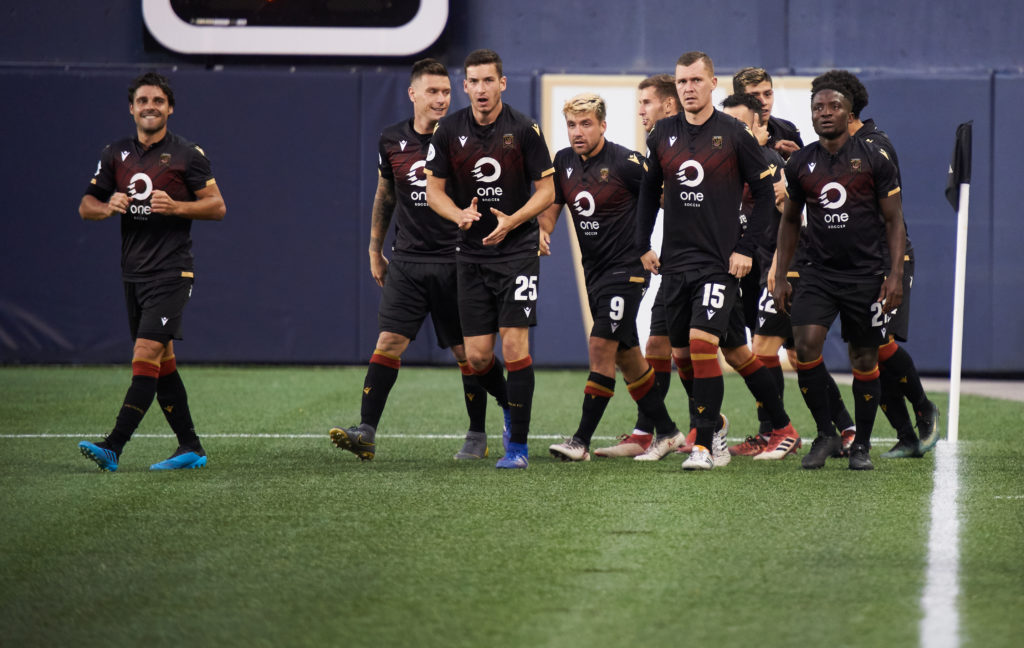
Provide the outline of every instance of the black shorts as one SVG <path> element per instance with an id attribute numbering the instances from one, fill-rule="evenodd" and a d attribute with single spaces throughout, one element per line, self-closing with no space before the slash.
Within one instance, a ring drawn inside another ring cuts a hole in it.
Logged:
<path id="1" fill-rule="evenodd" d="M 743 325 L 753 333 L 756 326 L 758 306 L 758 299 L 760 295 L 760 266 L 756 253 L 753 258 L 751 271 L 739 280 L 739 296 L 737 300 L 742 304 Z"/>
<path id="2" fill-rule="evenodd" d="M 804 268 L 794 294 L 791 313 L 793 326 L 819 325 L 829 329 L 837 314 L 840 318 L 842 338 L 854 347 L 865 348 L 879 346 L 887 340 L 887 318 L 877 300 L 883 277 L 868 278 L 855 282 L 830 279 Z"/>
<path id="3" fill-rule="evenodd" d="M 745 317 L 746 309 L 746 305 L 742 295 L 738 295 L 730 314 L 726 331 L 719 341 L 719 346 L 724 349 L 730 349 L 742 346 L 747 345 L 747 329 Z M 740 281 L 739 288 L 742 291 L 742 281 Z"/>
<path id="4" fill-rule="evenodd" d="M 668 337 L 668 332 L 667 317 L 665 304 L 663 300 L 664 291 L 660 290 L 660 279 L 659 284 L 655 289 L 655 293 L 651 311 L 649 336 L 655 336 Z"/>
<path id="5" fill-rule="evenodd" d="M 661 297 L 665 303 L 670 342 L 674 348 L 689 346 L 689 329 L 698 329 L 722 338 L 726 332 L 738 292 L 737 278 L 723 271 L 715 272 L 686 271 L 662 275 Z"/>
<path id="6" fill-rule="evenodd" d="M 379 331 L 395 333 L 414 341 L 428 312 L 432 319 L 439 347 L 444 348 L 464 344 L 458 314 L 456 263 L 423 263 L 395 260 L 389 264 L 378 313 Z"/>
<path id="7" fill-rule="evenodd" d="M 636 318 L 644 293 L 646 281 L 643 276 L 627 277 L 621 275 L 617 277 L 601 277 L 587 287 L 589 305 L 593 321 L 590 337 L 619 341 L 619 350 L 625 350 L 639 346 L 639 337 L 636 325 Z"/>
<path id="8" fill-rule="evenodd" d="M 499 328 L 506 327 L 518 328 L 535 326 L 540 262 L 537 256 L 524 259 L 494 263 L 478 263 L 459 261 L 457 265 L 458 279 L 458 310 L 463 332 L 466 337 L 497 333 Z"/>
<path id="9" fill-rule="evenodd" d="M 909 332 L 910 298 L 914 277 L 914 263 L 913 254 L 904 257 L 902 288 L 903 292 L 901 305 L 896 311 L 889 314 L 888 334 L 894 336 L 899 342 L 907 342 Z"/>
<path id="10" fill-rule="evenodd" d="M 793 348 L 792 327 L 790 316 L 776 307 L 772 295 L 767 289 L 767 284 L 762 284 L 758 302 L 758 317 L 755 334 L 766 337 L 778 337 L 783 339 L 785 348 Z M 787 278 L 795 291 L 799 281 L 799 275 L 795 272 L 790 272 Z"/>
<path id="11" fill-rule="evenodd" d="M 182 339 L 183 311 L 192 294 L 193 278 L 175 277 L 141 282 L 124 281 L 124 289 L 130 332 L 132 340 L 143 339 L 156 341 L 166 345 L 172 339 Z"/>

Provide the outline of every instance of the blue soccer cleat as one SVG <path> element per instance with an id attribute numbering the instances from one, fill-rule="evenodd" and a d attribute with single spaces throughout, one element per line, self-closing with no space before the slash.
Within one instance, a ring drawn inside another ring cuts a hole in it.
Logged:
<path id="1" fill-rule="evenodd" d="M 80 451 L 83 456 L 95 462 L 100 470 L 113 472 L 118 469 L 118 462 L 119 458 L 117 453 L 110 449 L 87 441 L 81 441 L 78 445 Z"/>
<path id="2" fill-rule="evenodd" d="M 528 449 L 527 444 L 509 442 L 506 454 L 496 464 L 496 468 L 507 469 L 524 469 L 528 467 Z"/>
<path id="3" fill-rule="evenodd" d="M 150 470 L 171 470 L 203 468 L 207 463 L 207 458 L 202 448 L 196 449 L 182 446 L 172 456 L 167 459 L 150 466 Z"/>
<path id="4" fill-rule="evenodd" d="M 510 440 L 511 416 L 510 408 L 506 407 L 503 409 L 504 423 L 502 435 L 503 448 L 506 454 L 508 453 Z"/>

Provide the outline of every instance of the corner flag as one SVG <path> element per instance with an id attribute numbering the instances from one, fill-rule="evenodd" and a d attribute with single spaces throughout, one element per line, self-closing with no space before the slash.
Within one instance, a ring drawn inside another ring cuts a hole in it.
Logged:
<path id="1" fill-rule="evenodd" d="M 947 440 L 955 443 L 958 438 L 958 429 L 964 310 L 964 301 L 969 201 L 971 170 L 972 136 L 972 121 L 958 125 L 956 133 L 956 142 L 950 166 L 945 194 L 947 199 L 958 214 L 956 244 L 953 319 Z"/>

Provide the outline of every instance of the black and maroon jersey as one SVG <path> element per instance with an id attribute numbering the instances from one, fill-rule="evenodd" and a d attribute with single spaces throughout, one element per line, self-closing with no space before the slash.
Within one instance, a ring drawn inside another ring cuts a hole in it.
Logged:
<path id="1" fill-rule="evenodd" d="M 536 218 L 522 224 L 509 233 L 502 242 L 494 246 L 483 246 L 482 241 L 498 224 L 490 210 L 493 206 L 509 216 L 520 209 L 532 195 L 532 183 L 554 172 L 546 143 L 535 121 L 505 104 L 494 123 L 482 127 L 474 119 L 471 108 L 464 108 L 442 119 L 432 138 L 427 157 L 426 173 L 446 180 L 446 190 L 458 207 L 466 208 L 475 197 L 481 218 L 466 230 L 460 230 L 456 252 L 461 259 L 480 263 L 505 261 L 538 255 L 539 231 Z"/>
<path id="2" fill-rule="evenodd" d="M 758 245 L 756 256 L 763 280 L 770 268 L 771 263 L 777 244 L 777 235 L 782 213 L 777 209 L 773 208 L 768 220 L 760 236 L 755 239 Z M 772 185 L 782 180 L 785 161 L 779 152 L 766 145 L 759 148 L 771 172 L 771 181 Z M 753 196 L 748 184 L 744 188 L 741 210 L 741 229 L 746 230 L 753 212 L 754 204 Z"/>
<path id="3" fill-rule="evenodd" d="M 558 152 L 555 157 L 555 204 L 566 204 L 574 224 L 581 251 L 584 273 L 588 284 L 602 275 L 620 272 L 624 279 L 646 276 L 635 241 L 637 201 L 641 182 L 646 168 L 646 160 L 641 154 L 606 140 L 600 152 L 584 161 L 570 146 Z"/>
<path id="4" fill-rule="evenodd" d="M 757 247 L 756 238 L 762 234 L 773 207 L 772 173 L 755 139 L 744 124 L 716 109 L 706 122 L 697 126 L 688 124 L 683 114 L 659 120 L 647 139 L 649 154 L 647 173 L 642 184 L 638 210 L 638 247 L 644 251 L 650 249 L 650 238 L 663 190 L 664 194 L 664 233 L 660 260 L 662 273 L 710 269 L 728 272 L 730 256 L 734 251 L 753 257 Z M 739 213 L 745 183 L 749 184 L 755 203 L 747 234 L 741 236 Z"/>
<path id="5" fill-rule="evenodd" d="M 104 148 L 94 176 L 86 190 L 87 194 L 105 202 L 116 192 L 126 193 L 132 200 L 127 213 L 121 216 L 122 250 L 122 273 L 124 281 L 141 281 L 174 276 L 189 276 L 193 271 L 190 231 L 192 220 L 185 218 L 151 212 L 150 199 L 153 190 L 163 190 L 175 201 L 196 201 L 196 192 L 215 183 L 208 160 L 200 147 L 169 131 L 164 138 L 147 149 L 135 138 L 122 139 Z"/>
<path id="6" fill-rule="evenodd" d="M 902 189 L 902 182 L 898 157 L 890 139 L 886 133 L 877 127 L 873 119 L 863 120 L 861 128 L 853 135 L 878 147 L 886 154 L 896 167 L 897 179 Z M 909 255 L 913 255 L 913 248 L 904 219 L 904 225 L 907 230 L 907 236 L 905 250 L 905 254 Z"/>
<path id="7" fill-rule="evenodd" d="M 798 127 L 792 122 L 774 116 L 770 116 L 767 128 L 769 135 L 769 139 L 765 146 L 773 148 L 781 140 L 790 140 L 795 142 L 798 146 L 803 147 L 802 139 Z"/>
<path id="8" fill-rule="evenodd" d="M 439 216 L 427 206 L 425 170 L 427 153 L 432 134 L 420 134 L 415 131 L 411 118 L 392 125 L 383 130 L 379 142 L 378 170 L 382 178 L 394 181 L 396 200 L 394 215 L 396 239 L 393 249 L 395 259 L 416 262 L 453 262 L 459 228 L 454 223 Z"/>
<path id="9" fill-rule="evenodd" d="M 800 263 L 821 271 L 824 275 L 841 280 L 856 280 L 887 273 L 889 268 L 885 220 L 879 209 L 879 200 L 900 193 L 900 188 L 895 165 L 876 147 L 852 136 L 835 155 L 831 154 L 817 141 L 794 153 L 786 165 L 789 198 L 807 208 L 807 224 L 799 243 L 804 248 Z"/>

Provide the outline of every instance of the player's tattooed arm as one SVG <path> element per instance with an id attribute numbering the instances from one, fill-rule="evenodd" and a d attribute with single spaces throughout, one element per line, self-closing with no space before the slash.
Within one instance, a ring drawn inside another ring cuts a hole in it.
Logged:
<path id="1" fill-rule="evenodd" d="M 371 227 L 369 247 L 371 274 L 379 286 L 383 286 L 386 277 L 388 261 L 383 254 L 384 243 L 393 213 L 396 201 L 394 179 L 379 177 L 371 215 Z"/>

